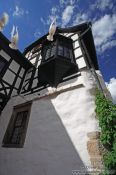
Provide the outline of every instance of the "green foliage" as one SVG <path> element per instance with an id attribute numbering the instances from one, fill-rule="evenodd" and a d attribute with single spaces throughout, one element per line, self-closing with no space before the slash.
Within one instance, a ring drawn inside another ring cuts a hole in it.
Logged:
<path id="1" fill-rule="evenodd" d="M 96 114 L 99 121 L 99 125 L 101 129 L 101 137 L 100 135 L 101 142 L 107 150 L 107 151 L 104 156 L 104 163 L 106 170 L 104 173 L 104 175 L 110 175 L 112 170 L 115 170 L 115 171 L 114 175 L 116 173 L 116 104 L 115 106 L 112 102 L 105 98 L 103 94 L 98 91 L 97 90 L 96 97 L 96 102 L 95 100 L 96 106 Z"/>
<path id="2" fill-rule="evenodd" d="M 116 167 L 116 141 L 113 145 L 113 146 L 112 150 L 106 153 L 106 155 L 104 155 L 104 161 L 105 159 L 104 163 L 107 168 L 108 166 L 108 169 L 115 169 Z"/>

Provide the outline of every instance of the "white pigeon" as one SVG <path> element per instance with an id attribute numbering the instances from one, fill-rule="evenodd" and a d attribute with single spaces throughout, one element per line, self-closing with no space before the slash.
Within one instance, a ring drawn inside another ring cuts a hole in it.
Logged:
<path id="1" fill-rule="evenodd" d="M 19 38 L 18 30 L 16 26 L 15 28 L 14 24 L 11 32 L 11 43 L 9 45 L 10 48 L 16 50 L 17 50 L 17 45 Z M 16 34 L 15 32 L 16 30 Z"/>
<path id="2" fill-rule="evenodd" d="M 5 12 L 4 11 L 3 15 L 0 20 L 0 31 L 3 31 L 3 29 L 6 25 L 7 24 L 9 19 L 9 15 Z"/>
<path id="3" fill-rule="evenodd" d="M 53 41 L 53 37 L 56 31 L 56 17 L 51 24 L 49 30 L 49 36 L 48 34 L 47 38 L 49 41 Z"/>

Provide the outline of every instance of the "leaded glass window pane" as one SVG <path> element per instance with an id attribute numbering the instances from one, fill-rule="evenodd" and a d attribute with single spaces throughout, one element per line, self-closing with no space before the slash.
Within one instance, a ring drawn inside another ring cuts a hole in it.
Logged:
<path id="1" fill-rule="evenodd" d="M 56 49 L 56 43 L 54 43 L 51 48 L 51 56 L 50 54 L 51 57 L 55 55 Z"/>
<path id="2" fill-rule="evenodd" d="M 58 47 L 58 54 L 59 56 L 63 56 L 63 47 L 64 46 L 60 45 Z"/>
<path id="3" fill-rule="evenodd" d="M 70 53 L 69 50 L 70 52 L 69 48 L 65 47 L 64 48 L 64 57 L 70 58 Z"/>
<path id="4" fill-rule="evenodd" d="M 25 104 L 15 108 L 13 111 L 13 113 L 7 129 L 3 140 L 3 146 L 6 147 L 23 147 L 24 142 L 26 134 L 27 127 L 29 116 L 29 114 L 31 103 L 27 103 L 29 104 Z"/>
<path id="5" fill-rule="evenodd" d="M 51 50 L 49 46 L 46 51 L 45 60 L 49 59 Z"/>
<path id="6" fill-rule="evenodd" d="M 16 120 L 14 126 L 13 133 L 12 131 L 11 141 L 9 141 L 13 144 L 19 144 L 20 142 L 21 136 L 22 136 L 26 121 L 27 117 L 28 111 L 21 111 L 23 112 L 18 112 L 16 116 Z"/>

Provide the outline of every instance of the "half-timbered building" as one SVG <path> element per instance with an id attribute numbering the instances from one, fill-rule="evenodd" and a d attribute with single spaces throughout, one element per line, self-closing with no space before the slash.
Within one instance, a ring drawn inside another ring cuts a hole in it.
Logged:
<path id="1" fill-rule="evenodd" d="M 0 175 L 14 174 L 21 175 L 55 175 L 70 175 L 71 173 L 82 172 L 86 175 L 89 167 L 89 171 L 93 166 L 99 168 L 102 163 L 101 158 L 99 153 L 98 142 L 99 129 L 95 111 L 95 95 L 96 87 L 100 89 L 106 96 L 110 97 L 99 69 L 92 32 L 91 27 L 91 23 L 84 23 L 76 26 L 65 28 L 58 28 L 57 26 L 53 41 L 46 40 L 48 33 L 27 47 L 25 49 L 23 54 L 18 50 L 14 50 L 9 47 L 9 40 L 0 32 L 0 110 L 1 114 L 0 119 Z"/>

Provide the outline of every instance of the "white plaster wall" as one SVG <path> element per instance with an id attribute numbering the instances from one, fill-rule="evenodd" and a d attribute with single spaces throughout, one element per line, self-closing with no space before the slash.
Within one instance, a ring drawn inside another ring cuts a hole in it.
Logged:
<path id="1" fill-rule="evenodd" d="M 78 34 L 74 34 L 76 35 L 71 36 L 71 39 L 74 41 L 78 39 Z"/>
<path id="2" fill-rule="evenodd" d="M 31 60 L 29 61 L 33 64 L 35 64 L 36 60 L 36 57 Z"/>
<path id="3" fill-rule="evenodd" d="M 21 82 L 21 78 L 18 77 L 15 85 L 16 88 L 19 88 Z"/>
<path id="4" fill-rule="evenodd" d="M 3 77 L 3 81 L 4 80 L 11 85 L 12 85 L 16 76 L 16 75 L 14 74 L 18 72 L 20 65 L 15 61 L 13 59 L 9 66 L 9 70 L 8 68 Z M 10 60 L 10 56 L 2 50 L 0 51 L 0 55 L 2 55 L 8 62 Z M 16 82 L 15 87 L 18 88 L 20 84 L 21 80 L 19 77 Z M 21 77 L 23 73 L 24 75 L 24 70 L 22 67 L 20 75 Z M 14 92 L 11 94 L 14 95 Z M 9 90 L 6 91 L 9 92 Z M 14 71 L 15 73 L 13 73 Z"/>
<path id="5" fill-rule="evenodd" d="M 23 77 L 25 71 L 22 67 L 19 75 L 19 76 Z"/>
<path id="6" fill-rule="evenodd" d="M 13 175 L 17 174 L 18 175 L 39 175 L 68 175 L 72 174 L 72 170 L 81 168 L 85 165 L 86 166 L 90 166 L 90 162 L 89 157 L 87 150 L 87 140 L 88 142 L 87 133 L 89 132 L 98 130 L 98 125 L 96 120 L 94 111 L 95 107 L 94 101 L 94 97 L 91 92 L 95 87 L 95 83 L 93 78 L 91 74 L 87 71 L 83 71 L 81 76 L 74 81 L 70 82 L 70 87 L 69 85 L 61 86 L 57 89 L 55 89 L 55 93 L 51 95 L 47 95 L 47 93 L 45 97 L 39 99 L 36 95 L 32 95 L 27 97 L 21 98 L 23 97 L 12 98 L 8 103 L 4 110 L 0 119 L 0 145 L 2 145 L 2 140 L 4 136 L 7 126 L 11 116 L 13 106 L 18 104 L 23 103 L 31 99 L 35 99 L 32 105 L 31 111 L 24 148 L 6 148 L 0 147 L 0 175 L 7 175 L 8 173 Z"/>
<path id="7" fill-rule="evenodd" d="M 75 53 L 75 58 L 76 58 L 82 55 L 82 53 L 81 48 L 77 48 L 76 50 L 75 48 L 74 55 Z"/>
<path id="8" fill-rule="evenodd" d="M 15 74 L 13 73 L 9 70 L 7 70 L 3 78 L 3 80 L 4 80 L 10 84 L 12 84 L 15 78 Z"/>
<path id="9" fill-rule="evenodd" d="M 28 73 L 27 72 L 25 79 L 25 80 L 31 78 L 32 74 L 32 72 Z"/>
<path id="10" fill-rule="evenodd" d="M 10 56 L 3 50 L 0 50 L 0 55 L 6 59 L 8 62 L 10 60 Z"/>
<path id="11" fill-rule="evenodd" d="M 80 69 L 86 67 L 86 63 L 85 62 L 84 57 L 82 57 L 76 60 L 77 65 L 78 63 L 78 68 Z"/>
<path id="12" fill-rule="evenodd" d="M 15 72 L 16 73 L 17 73 L 20 66 L 16 61 L 12 60 L 11 64 L 10 64 L 9 68 Z"/>
<path id="13" fill-rule="evenodd" d="M 79 47 L 79 42 L 77 41 L 73 43 L 73 45 L 74 49 L 78 47 Z"/>

